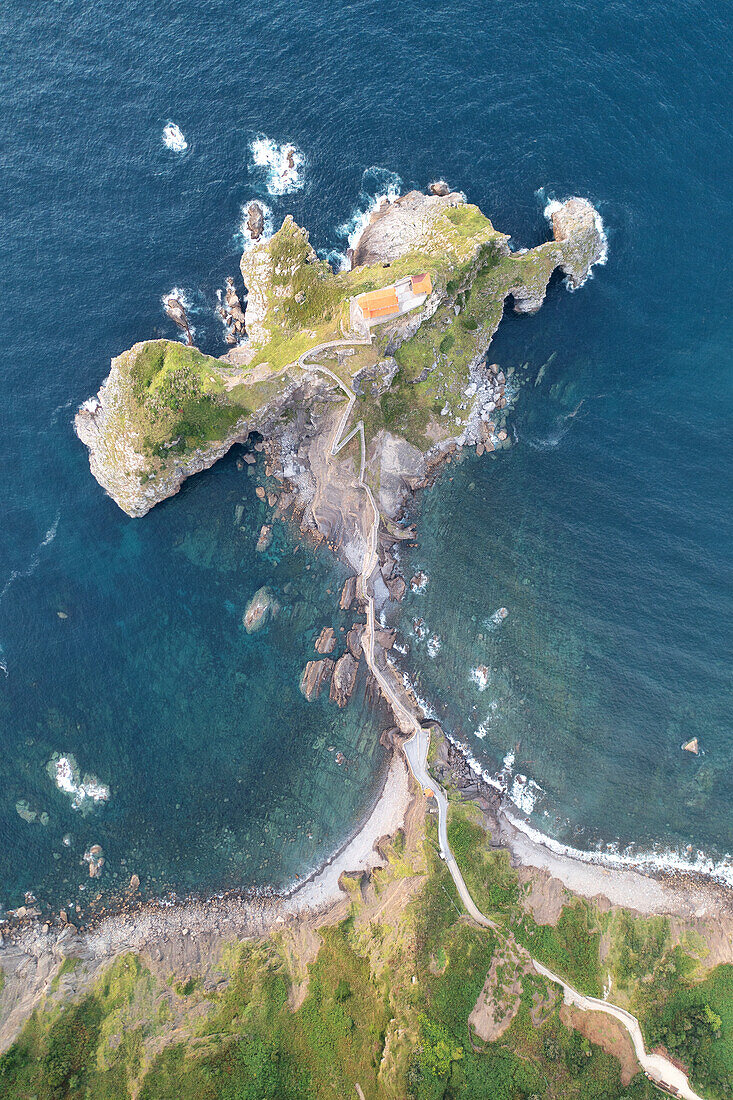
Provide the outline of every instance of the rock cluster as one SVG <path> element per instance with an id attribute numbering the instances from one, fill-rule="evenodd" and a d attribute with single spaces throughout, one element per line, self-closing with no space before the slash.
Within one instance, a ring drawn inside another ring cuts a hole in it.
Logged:
<path id="1" fill-rule="evenodd" d="M 327 654 L 332 652 L 336 644 L 336 639 L 335 632 L 331 626 L 324 627 L 315 643 L 315 650 L 320 654 Z"/>
<path id="2" fill-rule="evenodd" d="M 235 345 L 247 335 L 244 310 L 236 290 L 234 280 L 228 276 L 224 296 L 224 302 L 216 309 L 225 324 L 226 330 L 225 340 L 228 344 Z"/>
<path id="3" fill-rule="evenodd" d="M 319 660 L 311 660 L 306 665 L 300 678 L 300 691 L 309 702 L 317 698 L 321 690 L 331 677 L 334 669 L 334 661 L 329 658 L 323 658 Z"/>

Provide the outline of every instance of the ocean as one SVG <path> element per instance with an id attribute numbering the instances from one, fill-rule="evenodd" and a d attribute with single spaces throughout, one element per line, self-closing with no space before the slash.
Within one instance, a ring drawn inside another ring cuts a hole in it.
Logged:
<path id="1" fill-rule="evenodd" d="M 258 197 L 275 228 L 288 212 L 309 229 L 313 246 L 337 263 L 374 200 L 444 177 L 523 247 L 548 238 L 547 202 L 581 194 L 598 206 L 609 241 L 608 261 L 573 295 L 553 278 L 543 310 L 535 317 L 506 316 L 490 352 L 517 384 L 510 450 L 455 464 L 415 506 L 420 538 L 403 565 L 430 578 L 398 611 L 405 651 L 399 661 L 446 727 L 490 776 L 503 770 L 521 821 L 563 845 L 718 865 L 733 851 L 733 724 L 731 720 L 731 489 L 730 56 L 733 34 L 726 6 L 704 0 L 676 5 L 586 2 L 491 5 L 459 0 L 450 7 L 384 2 L 271 4 L 261 9 L 183 1 L 117 6 L 86 0 L 5 5 L 0 15 L 4 69 L 0 92 L 0 335 L 2 347 L 0 602 L 0 903 L 17 906 L 27 891 L 52 908 L 113 903 L 136 873 L 146 897 L 288 884 L 311 869 L 348 835 L 375 799 L 386 760 L 377 740 L 387 718 L 358 695 L 346 710 L 302 700 L 297 679 L 322 625 L 349 626 L 335 604 L 343 567 L 281 525 L 266 556 L 253 549 L 265 512 L 238 449 L 143 519 L 128 519 L 95 483 L 71 424 L 76 407 L 100 387 L 112 357 L 142 338 L 176 335 L 160 301 L 175 286 L 186 296 L 199 345 L 212 355 L 225 352 L 216 296 L 247 243 L 241 208 Z M 247 636 L 240 621 L 247 600 L 263 583 L 273 587 L 282 611 L 264 633 Z M 96 843 L 104 850 L 102 876 L 91 880 L 84 857 Z M 297 148 L 295 175 L 281 176 L 284 146 Z M 699 757 L 680 749 L 697 736 Z"/>

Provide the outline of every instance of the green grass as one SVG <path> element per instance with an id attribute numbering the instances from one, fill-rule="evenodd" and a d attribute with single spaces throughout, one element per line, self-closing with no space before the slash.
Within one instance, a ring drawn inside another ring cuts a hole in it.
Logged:
<path id="1" fill-rule="evenodd" d="M 507 851 L 493 851 L 489 845 L 489 839 L 481 823 L 481 815 L 477 807 L 470 803 L 461 804 L 452 802 L 449 809 L 448 836 L 450 844 L 472 897 L 482 912 L 494 919 L 506 919 L 516 908 L 519 896 L 517 873 L 510 866 Z"/>
<path id="2" fill-rule="evenodd" d="M 601 933 L 597 926 L 591 906 L 584 901 L 576 900 L 572 904 L 564 906 L 556 925 L 538 925 L 529 913 L 524 913 L 514 926 L 515 936 L 533 956 L 571 984 L 586 994 L 597 997 L 602 996 L 602 974 L 600 960 Z"/>

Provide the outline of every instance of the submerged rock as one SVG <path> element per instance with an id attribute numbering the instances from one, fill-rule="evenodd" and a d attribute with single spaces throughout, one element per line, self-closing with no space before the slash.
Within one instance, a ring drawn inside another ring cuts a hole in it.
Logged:
<path id="1" fill-rule="evenodd" d="M 243 617 L 243 623 L 247 632 L 251 634 L 261 629 L 277 612 L 278 606 L 271 591 L 267 586 L 263 586 L 254 595 L 248 604 Z"/>
<path id="2" fill-rule="evenodd" d="M 84 853 L 83 860 L 89 864 L 89 878 L 100 878 L 105 861 L 102 847 L 98 844 L 94 844 Z"/>
<path id="3" fill-rule="evenodd" d="M 256 547 L 256 551 L 261 553 L 265 551 L 270 547 L 272 540 L 273 525 L 269 524 L 264 524 L 261 528 Z"/>

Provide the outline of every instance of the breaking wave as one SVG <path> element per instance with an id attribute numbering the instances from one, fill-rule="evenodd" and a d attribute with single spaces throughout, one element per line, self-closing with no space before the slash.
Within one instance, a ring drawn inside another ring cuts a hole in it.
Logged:
<path id="1" fill-rule="evenodd" d="M 392 202 L 400 195 L 402 187 L 402 178 L 396 173 L 378 166 L 370 166 L 363 174 L 356 207 L 350 219 L 337 227 L 336 232 L 338 236 L 346 240 L 346 249 L 355 249 L 373 214 L 377 212 L 385 201 Z M 332 251 L 329 255 L 329 261 L 342 270 L 349 268 L 345 252 Z"/>
<path id="2" fill-rule="evenodd" d="M 702 875 L 733 888 L 733 855 L 726 853 L 722 858 L 716 859 L 690 845 L 683 852 L 660 846 L 638 850 L 633 844 L 623 847 L 616 843 L 600 844 L 593 850 L 579 849 L 552 838 L 531 824 L 526 818 L 534 811 L 545 792 L 535 780 L 521 773 L 514 773 L 515 753 L 510 750 L 504 757 L 501 768 L 493 774 L 484 768 L 465 744 L 443 728 L 444 735 L 463 755 L 472 771 L 492 788 L 505 796 L 524 817 L 520 817 L 507 806 L 503 806 L 503 812 L 512 825 L 535 843 L 560 856 L 612 868 L 666 873 L 673 872 Z M 406 672 L 398 668 L 390 661 L 406 687 L 411 691 L 428 719 L 436 719 L 437 715 L 428 702 L 419 696 Z M 476 735 L 480 740 L 488 732 L 489 718 L 476 729 Z"/>
<path id="3" fill-rule="evenodd" d="M 248 219 L 249 209 L 253 202 L 257 202 L 262 210 L 264 218 L 264 226 L 260 240 L 264 240 L 272 236 L 274 231 L 273 214 L 271 208 L 260 199 L 250 199 L 240 207 L 240 220 L 235 235 L 236 244 L 244 251 L 248 251 L 255 244 L 248 226 Z"/>
<path id="4" fill-rule="evenodd" d="M 6 581 L 0 593 L 0 603 L 12 585 L 18 578 L 30 577 L 38 566 L 40 561 L 40 551 L 52 542 L 56 535 L 60 516 L 58 512 L 52 524 L 47 530 L 43 538 L 34 552 L 28 565 L 23 569 L 13 570 Z"/>
<path id="5" fill-rule="evenodd" d="M 566 278 L 565 286 L 571 292 L 580 288 L 592 275 L 592 268 L 597 265 L 602 266 L 606 264 L 608 256 L 608 241 L 603 220 L 598 210 L 594 206 L 594 219 L 596 228 L 602 243 L 601 255 L 595 263 L 590 265 L 586 278 L 574 287 Z M 549 198 L 543 212 L 546 219 L 551 222 L 552 216 L 561 208 L 562 203 L 555 199 Z M 539 196 L 544 197 L 544 188 L 536 192 Z"/>
<path id="6" fill-rule="evenodd" d="M 182 153 L 187 150 L 188 144 L 183 133 L 177 125 L 173 122 L 169 120 L 164 127 L 162 133 L 162 140 L 164 145 L 173 152 Z"/>
<path id="7" fill-rule="evenodd" d="M 292 143 L 278 144 L 273 140 L 264 135 L 260 135 L 251 142 L 249 147 L 254 167 L 264 171 L 266 188 L 270 195 L 279 196 L 299 190 L 303 187 L 304 181 L 302 173 L 305 165 L 305 155 Z"/>
<path id="8" fill-rule="evenodd" d="M 679 872 L 704 875 L 733 888 L 733 857 L 727 853 L 722 859 L 716 860 L 701 851 L 686 854 L 663 848 L 644 850 L 636 850 L 633 845 L 622 848 L 613 843 L 604 845 L 592 850 L 583 850 L 567 845 L 548 836 L 526 822 L 508 812 L 507 817 L 515 827 L 527 836 L 533 843 L 541 845 L 555 854 L 587 863 L 604 865 L 620 869 L 636 869 L 666 872 Z"/>
<path id="9" fill-rule="evenodd" d="M 59 790 L 71 797 L 71 808 L 84 811 L 96 804 L 109 801 L 110 795 L 110 788 L 102 783 L 93 775 L 85 774 L 82 779 L 76 760 L 73 755 L 54 754 L 46 769 L 50 777 L 55 783 Z"/>

